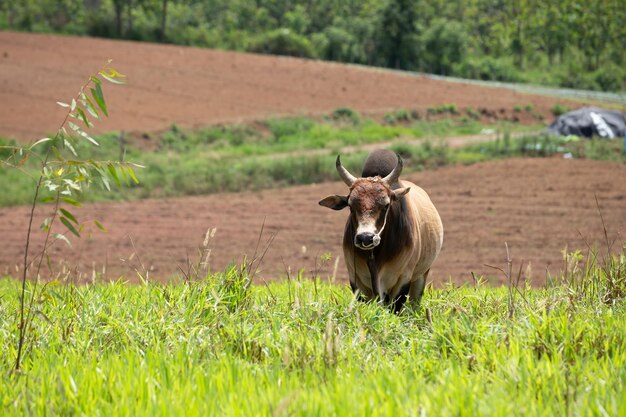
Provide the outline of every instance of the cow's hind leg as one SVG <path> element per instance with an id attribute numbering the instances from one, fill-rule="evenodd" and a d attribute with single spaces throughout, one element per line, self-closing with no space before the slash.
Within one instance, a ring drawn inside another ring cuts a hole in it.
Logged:
<path id="1" fill-rule="evenodd" d="M 418 275 L 416 279 L 412 283 L 411 281 L 409 292 L 410 302 L 413 306 L 417 306 L 420 304 L 423 294 L 429 270 L 428 270 L 422 275 Z"/>

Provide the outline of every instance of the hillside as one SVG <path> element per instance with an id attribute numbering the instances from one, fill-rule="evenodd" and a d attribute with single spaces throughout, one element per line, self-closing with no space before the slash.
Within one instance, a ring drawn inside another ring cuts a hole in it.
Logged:
<path id="1" fill-rule="evenodd" d="M 167 128 L 173 123 L 187 127 L 198 127 L 221 123 L 247 122 L 275 116 L 325 114 L 339 107 L 349 107 L 369 115 L 381 115 L 392 109 L 406 108 L 422 110 L 452 102 L 460 109 L 471 107 L 499 118 L 511 114 L 515 106 L 532 106 L 535 112 L 547 118 L 551 117 L 550 107 L 561 100 L 518 93 L 503 89 L 453 83 L 397 72 L 310 60 L 124 41 L 4 32 L 0 33 L 0 135 L 18 138 L 25 141 L 34 140 L 57 129 L 65 111 L 54 103 L 69 100 L 88 75 L 97 70 L 109 59 L 113 59 L 114 67 L 127 76 L 128 85 L 122 87 L 114 86 L 107 90 L 107 100 L 111 109 L 110 118 L 97 125 L 98 131 L 154 132 Z"/>

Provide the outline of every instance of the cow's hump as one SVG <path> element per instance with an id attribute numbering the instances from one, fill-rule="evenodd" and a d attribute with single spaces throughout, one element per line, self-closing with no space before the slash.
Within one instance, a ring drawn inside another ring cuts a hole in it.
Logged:
<path id="1" fill-rule="evenodd" d="M 384 149 L 379 149 L 371 152 L 364 164 L 362 173 L 362 177 L 373 177 L 377 176 L 384 177 L 388 175 L 395 167 L 398 160 L 396 155 L 394 152 Z"/>

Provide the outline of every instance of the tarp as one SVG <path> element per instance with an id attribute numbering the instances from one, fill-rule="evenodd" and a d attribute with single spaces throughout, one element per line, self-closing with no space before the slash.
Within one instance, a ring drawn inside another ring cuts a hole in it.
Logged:
<path id="1" fill-rule="evenodd" d="M 566 136 L 573 135 L 590 138 L 594 136 L 605 138 L 610 138 L 623 137 L 626 133 L 626 118 L 622 112 L 614 110 L 609 110 L 596 107 L 584 107 L 564 114 L 556 118 L 554 122 L 548 127 L 549 131 L 555 134 Z"/>

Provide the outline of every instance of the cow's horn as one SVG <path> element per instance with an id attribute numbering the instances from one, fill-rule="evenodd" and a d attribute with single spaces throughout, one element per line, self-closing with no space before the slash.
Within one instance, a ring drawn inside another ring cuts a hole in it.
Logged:
<path id="1" fill-rule="evenodd" d="M 339 174 L 342 180 L 350 187 L 353 185 L 357 178 L 350 174 L 347 169 L 343 167 L 340 160 L 340 156 L 338 154 L 336 161 L 336 167 Z"/>
<path id="2" fill-rule="evenodd" d="M 398 159 L 396 167 L 384 178 L 383 177 L 383 181 L 390 185 L 396 183 L 401 173 L 403 167 L 403 163 L 401 158 L 400 155 L 397 155 L 397 159 Z"/>

